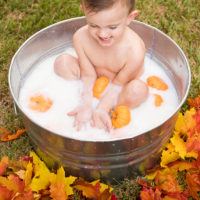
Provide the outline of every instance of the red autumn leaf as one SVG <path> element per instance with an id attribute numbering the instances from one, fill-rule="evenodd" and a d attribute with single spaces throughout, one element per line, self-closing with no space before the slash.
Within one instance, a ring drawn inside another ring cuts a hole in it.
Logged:
<path id="1" fill-rule="evenodd" d="M 8 200 L 12 199 L 13 195 L 14 197 L 14 192 L 9 190 L 5 187 L 1 185 L 0 186 L 0 200 Z"/>
<path id="2" fill-rule="evenodd" d="M 137 182 L 144 187 L 148 187 L 147 188 L 151 187 L 150 183 L 146 182 L 148 181 L 138 179 L 138 181 Z"/>
<path id="3" fill-rule="evenodd" d="M 56 186 L 52 185 L 50 187 L 50 194 L 51 192 L 50 197 L 51 197 L 55 200 L 66 200 L 67 198 L 67 196 L 64 189 L 64 183 L 58 183 Z"/>
<path id="4" fill-rule="evenodd" d="M 189 194 L 187 190 L 186 189 L 183 193 L 177 192 L 171 193 L 167 193 L 167 196 L 171 197 L 177 200 L 188 200 L 189 196 Z"/>
<path id="5" fill-rule="evenodd" d="M 200 152 L 200 135 L 198 136 L 193 135 L 191 138 L 188 138 L 186 144 L 187 152 L 189 152 L 193 150 L 197 152 Z"/>
<path id="6" fill-rule="evenodd" d="M 0 162 L 0 176 L 3 175 L 7 167 L 8 163 L 8 157 L 3 157 Z"/>
<path id="7" fill-rule="evenodd" d="M 82 195 L 86 197 L 87 198 L 91 198 L 98 199 L 100 195 L 100 184 L 98 181 L 95 186 L 94 186 L 88 182 L 83 180 L 84 179 L 80 178 L 79 179 L 75 181 L 75 186 L 73 187 L 80 191 L 82 191 Z"/>
<path id="8" fill-rule="evenodd" d="M 200 110 L 196 111 L 196 112 L 193 116 L 196 121 L 196 127 L 195 127 L 199 134 L 200 132 Z"/>
<path id="9" fill-rule="evenodd" d="M 114 194 L 112 192 L 111 199 L 109 200 L 118 200 Z"/>
<path id="10" fill-rule="evenodd" d="M 188 103 L 189 101 L 190 108 L 195 108 L 195 110 L 200 110 L 200 95 L 198 95 L 195 99 L 189 98 L 188 99 Z"/>
<path id="11" fill-rule="evenodd" d="M 199 171 L 192 169 L 188 171 L 186 175 L 186 178 L 185 183 L 186 181 L 188 191 L 191 197 L 192 196 L 195 200 L 199 200 L 198 192 L 200 191 L 200 176 Z"/>
<path id="12" fill-rule="evenodd" d="M 1 136 L 1 141 L 8 141 L 16 139 L 23 133 L 27 130 L 23 129 L 21 129 L 17 130 L 16 134 L 10 134 L 5 127 L 1 128 L 0 131 L 4 132 L 3 133 Z"/>
<path id="13" fill-rule="evenodd" d="M 28 156 L 24 155 L 22 155 L 20 159 L 21 161 L 25 161 L 33 163 L 33 157 Z"/>

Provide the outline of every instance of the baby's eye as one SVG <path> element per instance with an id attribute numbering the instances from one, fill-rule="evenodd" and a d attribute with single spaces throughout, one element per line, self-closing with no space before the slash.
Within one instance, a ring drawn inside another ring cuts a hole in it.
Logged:
<path id="1" fill-rule="evenodd" d="M 111 26 L 108 28 L 112 29 L 116 29 L 118 27 L 116 26 Z"/>
<path id="2" fill-rule="evenodd" d="M 90 27 L 95 28 L 97 28 L 97 25 L 94 25 L 90 24 Z"/>

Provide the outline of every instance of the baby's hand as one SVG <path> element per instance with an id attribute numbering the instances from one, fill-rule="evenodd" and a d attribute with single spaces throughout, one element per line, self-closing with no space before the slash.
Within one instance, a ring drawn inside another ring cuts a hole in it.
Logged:
<path id="1" fill-rule="evenodd" d="M 68 116 L 74 116 L 75 118 L 74 123 L 74 127 L 77 127 L 77 130 L 80 131 L 83 126 L 83 125 L 92 120 L 92 107 L 85 105 L 81 105 L 75 108 L 75 109 L 68 113 Z"/>
<path id="2" fill-rule="evenodd" d="M 109 114 L 105 111 L 101 109 L 99 109 L 97 108 L 94 113 L 93 116 L 93 123 L 92 121 L 91 125 L 100 129 L 104 129 L 110 132 L 111 128 L 112 130 L 112 125 L 111 120 Z"/>

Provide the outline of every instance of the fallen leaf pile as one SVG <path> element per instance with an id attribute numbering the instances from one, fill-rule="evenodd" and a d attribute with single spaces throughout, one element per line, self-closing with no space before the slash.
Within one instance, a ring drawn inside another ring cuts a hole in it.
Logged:
<path id="1" fill-rule="evenodd" d="M 70 198 L 74 193 L 74 189 L 75 189 L 81 192 L 83 197 L 100 200 L 117 200 L 117 199 L 112 192 L 112 188 L 102 183 L 98 180 L 90 183 L 86 181 L 81 178 L 77 178 L 72 176 L 66 177 L 63 167 L 59 168 L 56 173 L 50 172 L 50 171 L 34 152 L 30 152 L 30 157 L 23 156 L 19 161 L 14 160 L 10 160 L 6 157 L 3 157 L 0 162 L 0 200 L 36 200 L 45 199 L 62 200 L 66 200 Z"/>
<path id="2" fill-rule="evenodd" d="M 165 146 L 162 152 L 161 157 L 161 162 L 159 167 L 150 171 L 147 176 L 143 179 L 138 180 L 138 183 L 144 187 L 140 193 L 140 198 L 143 200 L 171 200 L 175 199 L 182 200 L 192 199 L 199 200 L 200 198 L 200 105 L 200 99 L 198 96 L 197 98 L 188 100 L 190 105 L 190 109 L 183 114 L 179 113 L 179 115 L 175 127 L 173 135 L 170 140 Z"/>

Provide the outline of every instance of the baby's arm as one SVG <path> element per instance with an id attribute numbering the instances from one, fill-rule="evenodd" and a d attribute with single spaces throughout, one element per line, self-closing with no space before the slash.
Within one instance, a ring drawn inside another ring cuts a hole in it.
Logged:
<path id="1" fill-rule="evenodd" d="M 92 99 L 93 97 L 92 88 L 97 76 L 93 66 L 85 54 L 82 43 L 83 39 L 80 32 L 76 32 L 73 38 L 73 43 L 75 48 L 78 55 L 79 64 L 80 68 L 81 75 L 81 79 L 83 83 L 83 90 L 81 95 L 82 97 L 82 104 L 73 110 L 73 111 L 67 114 L 70 116 L 75 116 L 75 119 L 74 124 L 77 128 L 79 131 L 83 125 L 87 122 L 91 120 L 92 120 Z"/>
<path id="2" fill-rule="evenodd" d="M 96 121 L 96 123 L 100 124 L 99 120 L 103 119 L 103 115 L 105 116 L 105 113 L 109 113 L 111 109 L 115 106 L 115 102 L 116 104 L 120 91 L 121 93 L 121 88 L 131 81 L 135 79 L 142 68 L 144 63 L 145 50 L 141 48 L 141 52 L 137 52 L 137 57 L 133 58 L 133 55 L 128 55 L 127 63 L 125 65 L 118 73 L 109 86 L 106 93 L 104 95 L 101 99 L 99 104 L 94 115 L 94 121 Z M 104 128 L 110 131 L 112 125 L 109 117 L 105 117 L 102 123 L 104 124 Z"/>

